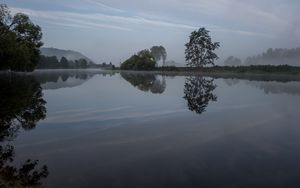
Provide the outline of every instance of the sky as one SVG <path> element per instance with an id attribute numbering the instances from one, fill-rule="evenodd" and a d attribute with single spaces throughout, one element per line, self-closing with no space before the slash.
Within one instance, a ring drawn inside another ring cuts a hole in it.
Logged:
<path id="1" fill-rule="evenodd" d="M 155 45 L 162 45 L 166 48 L 168 55 L 168 60 L 174 60 L 180 63 L 185 63 L 184 53 L 185 45 L 191 32 L 201 27 L 209 29 L 214 42 L 221 42 L 221 48 L 216 52 L 220 58 L 217 63 L 222 64 L 224 59 L 232 55 L 242 59 L 261 53 L 269 48 L 291 48 L 300 47 L 300 0 L 294 0 L 23 0 L 0 0 L 1 3 L 6 3 L 13 13 L 22 12 L 28 14 L 33 22 L 42 26 L 44 47 L 52 47 L 78 51 L 89 57 L 97 63 L 108 62 L 118 65 L 133 54 L 143 49 L 148 49 Z"/>

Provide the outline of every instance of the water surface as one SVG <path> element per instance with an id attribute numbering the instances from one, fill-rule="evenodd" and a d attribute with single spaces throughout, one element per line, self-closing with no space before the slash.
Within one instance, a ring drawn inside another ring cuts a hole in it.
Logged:
<path id="1" fill-rule="evenodd" d="M 300 160 L 300 118 L 299 114 L 300 104 L 300 82 L 292 79 L 240 79 L 229 79 L 205 77 L 197 75 L 183 76 L 136 73 L 116 73 L 96 71 L 38 71 L 29 75 L 1 75 L 1 122 L 5 124 L 0 137 L 2 156 L 7 145 L 13 147 L 12 160 L 2 159 L 0 167 L 6 165 L 20 170 L 26 159 L 38 160 L 33 170 L 40 172 L 33 183 L 42 183 L 46 187 L 70 187 L 74 188 L 89 187 L 139 188 L 168 187 L 224 187 L 228 188 L 241 187 L 300 187 Z M 13 181 L 25 182 L 24 177 Z M 32 180 L 32 176 L 28 173 L 25 178 Z"/>

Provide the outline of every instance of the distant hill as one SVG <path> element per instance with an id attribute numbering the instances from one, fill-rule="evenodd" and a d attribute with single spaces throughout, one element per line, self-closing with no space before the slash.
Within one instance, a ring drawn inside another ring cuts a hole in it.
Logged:
<path id="1" fill-rule="evenodd" d="M 41 48 L 41 55 L 48 56 L 56 56 L 59 61 L 62 57 L 66 57 L 69 60 L 75 61 L 74 60 L 84 59 L 88 61 L 88 62 L 92 62 L 95 63 L 92 60 L 79 52 L 70 50 L 65 50 L 54 48 Z"/>

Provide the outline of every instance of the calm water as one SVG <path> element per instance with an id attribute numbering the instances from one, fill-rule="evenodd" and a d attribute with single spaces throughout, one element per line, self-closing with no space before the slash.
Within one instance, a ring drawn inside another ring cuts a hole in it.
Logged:
<path id="1" fill-rule="evenodd" d="M 188 188 L 198 187 L 212 188 L 295 187 L 300 188 L 300 82 L 289 78 L 273 79 L 250 78 L 252 81 L 245 79 L 229 79 L 194 76 L 174 76 L 149 74 L 111 73 L 92 71 L 40 71 L 30 75 L 0 75 L 0 122 L 3 126 L 0 130 L 0 185 L 37 185 L 41 183 L 47 188 L 67 187 L 78 188 L 84 187 L 143 188 L 177 187 Z M 15 177 L 8 176 L 13 169 Z"/>

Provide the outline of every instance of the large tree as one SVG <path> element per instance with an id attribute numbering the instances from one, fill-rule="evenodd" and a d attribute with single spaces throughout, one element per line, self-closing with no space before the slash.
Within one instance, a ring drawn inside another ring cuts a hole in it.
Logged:
<path id="1" fill-rule="evenodd" d="M 27 15 L 20 13 L 18 13 L 12 16 L 6 4 L 0 4 L 0 62 L 1 60 L 0 67 L 1 70 L 7 70 L 9 69 L 15 71 L 33 71 L 38 62 L 40 54 L 39 48 L 44 44 L 41 42 L 42 36 L 41 28 L 33 23 Z"/>
<path id="2" fill-rule="evenodd" d="M 212 40 L 209 34 L 209 31 L 204 28 L 200 28 L 199 30 L 195 31 L 192 32 L 190 36 L 189 41 L 185 46 L 186 46 L 185 55 L 187 63 L 188 66 L 195 67 L 202 67 L 209 64 L 214 65 L 214 61 L 219 58 L 218 57 L 217 55 L 214 51 L 220 47 L 220 43 L 218 42 L 212 42 Z"/>
<path id="3" fill-rule="evenodd" d="M 216 86 L 213 81 L 213 79 L 207 79 L 202 77 L 194 76 L 190 76 L 186 78 L 186 79 L 184 87 L 184 99 L 186 99 L 189 110 L 193 111 L 199 114 L 203 113 L 207 107 L 210 101 L 217 101 L 217 96 L 212 92 L 215 90 Z"/>
<path id="4" fill-rule="evenodd" d="M 160 61 L 162 58 L 163 62 L 163 66 L 165 65 L 166 57 L 167 59 L 167 54 L 166 49 L 162 46 L 152 46 L 150 50 L 152 55 L 155 59 L 156 62 Z"/>

